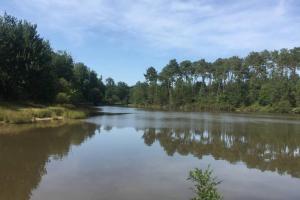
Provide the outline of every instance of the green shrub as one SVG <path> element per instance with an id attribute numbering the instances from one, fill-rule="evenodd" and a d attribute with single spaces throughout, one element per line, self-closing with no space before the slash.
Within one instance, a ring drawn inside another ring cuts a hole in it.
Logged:
<path id="1" fill-rule="evenodd" d="M 56 102 L 59 103 L 63 104 L 71 102 L 70 101 L 70 97 L 65 93 L 61 92 L 57 94 L 56 98 Z"/>
<path id="2" fill-rule="evenodd" d="M 244 111 L 247 112 L 257 112 L 261 110 L 262 106 L 261 106 L 257 103 L 255 103 L 251 105 L 244 108 Z"/>
<path id="3" fill-rule="evenodd" d="M 276 112 L 283 113 L 287 113 L 291 111 L 292 109 L 292 108 L 289 101 L 285 100 L 281 101 L 273 105 L 274 111 Z"/>
<path id="4" fill-rule="evenodd" d="M 0 122 L 4 121 L 5 117 L 4 113 L 0 108 Z"/>
<path id="5" fill-rule="evenodd" d="M 274 87 L 272 83 L 267 83 L 263 85 L 262 86 L 262 87 L 259 93 L 259 104 L 263 106 L 266 106 L 271 104 L 274 97 L 275 92 L 276 92 Z"/>
<path id="6" fill-rule="evenodd" d="M 84 96 L 78 91 L 71 91 L 70 98 L 70 102 L 76 104 L 81 102 L 84 101 Z"/>
<path id="7" fill-rule="evenodd" d="M 292 113 L 296 114 L 300 114 L 300 107 L 297 107 L 292 109 Z"/>
<path id="8" fill-rule="evenodd" d="M 269 105 L 265 106 L 262 106 L 259 111 L 260 112 L 266 113 L 270 113 L 275 112 L 273 107 Z"/>
<path id="9" fill-rule="evenodd" d="M 194 190 L 196 194 L 196 197 L 192 198 L 192 200 L 218 200 L 222 199 L 221 195 L 218 193 L 217 188 L 217 184 L 218 186 L 221 182 L 216 179 L 213 175 L 213 171 L 212 171 L 209 166 L 206 170 L 202 170 L 197 168 L 191 171 L 190 171 L 189 175 L 188 180 L 191 180 L 194 184 Z"/>
<path id="10" fill-rule="evenodd" d="M 297 84 L 296 87 L 296 95 L 295 93 L 296 97 L 296 103 L 299 108 L 300 106 L 300 79 L 299 79 Z"/>

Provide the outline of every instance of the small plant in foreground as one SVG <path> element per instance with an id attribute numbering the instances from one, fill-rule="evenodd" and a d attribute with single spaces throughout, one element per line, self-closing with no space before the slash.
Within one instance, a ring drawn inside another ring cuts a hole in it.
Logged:
<path id="1" fill-rule="evenodd" d="M 203 170 L 196 168 L 193 170 L 189 172 L 189 175 L 188 180 L 190 180 L 194 183 L 194 187 L 193 189 L 196 195 L 197 196 L 191 199 L 193 200 L 221 200 L 222 196 L 218 193 L 217 189 L 217 185 L 218 185 L 222 182 L 217 180 L 217 178 L 213 176 L 213 172 L 209 165 L 208 168 L 204 170 Z"/>

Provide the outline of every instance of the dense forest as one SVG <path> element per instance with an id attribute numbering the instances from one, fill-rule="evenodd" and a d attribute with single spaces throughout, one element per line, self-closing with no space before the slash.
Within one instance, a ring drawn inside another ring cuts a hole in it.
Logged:
<path id="1" fill-rule="evenodd" d="M 291 49 L 282 49 L 279 51 L 272 51 L 252 52 L 244 58 L 235 56 L 228 58 L 219 58 L 212 62 L 207 62 L 204 58 L 194 62 L 186 60 L 179 63 L 174 59 L 170 61 L 159 73 L 154 67 L 149 67 L 144 75 L 146 81 L 136 83 L 131 92 L 131 99 L 132 103 L 145 107 L 162 108 L 186 110 L 218 110 L 231 111 L 235 110 L 250 111 L 281 112 L 300 112 L 300 81 L 299 77 L 300 59 L 300 48 L 295 48 Z"/>
<path id="2" fill-rule="evenodd" d="M 80 103 L 109 104 L 126 104 L 130 103 L 136 106 L 155 108 L 190 110 L 218 110 L 231 111 L 235 110 L 248 111 L 291 112 L 300 112 L 300 80 L 299 76 L 300 60 L 300 48 L 284 49 L 273 51 L 251 52 L 248 56 L 241 58 L 236 56 L 228 58 L 219 58 L 213 62 L 209 62 L 203 59 L 194 62 L 186 60 L 179 63 L 173 58 L 159 73 L 153 66 L 147 69 L 144 82 L 137 82 L 132 88 L 123 82 L 116 83 L 111 77 L 103 81 L 101 76 L 81 62 L 75 62 L 71 55 L 64 51 L 54 51 L 47 40 L 43 39 L 37 32 L 37 26 L 26 21 L 20 20 L 5 13 L 0 19 L 0 100 L 7 101 L 28 101 L 44 103 L 71 103 L 76 104 Z"/>
<path id="3" fill-rule="evenodd" d="M 102 77 L 89 68 L 83 63 L 79 62 L 75 62 L 71 55 L 64 51 L 54 51 L 51 47 L 48 41 L 43 39 L 37 32 L 37 26 L 25 21 L 17 19 L 5 13 L 4 16 L 0 16 L 0 100 L 9 101 L 29 101 L 43 103 L 92 103 L 96 104 L 103 103 L 108 103 L 112 104 L 119 103 L 128 103 L 129 86 L 123 82 L 115 83 L 113 79 L 108 77 L 103 84 Z"/>

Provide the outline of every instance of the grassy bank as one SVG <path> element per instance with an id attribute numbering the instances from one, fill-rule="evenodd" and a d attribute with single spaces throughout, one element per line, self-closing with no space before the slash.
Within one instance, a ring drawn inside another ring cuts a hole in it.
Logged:
<path id="1" fill-rule="evenodd" d="M 156 105 L 144 104 L 142 105 L 130 104 L 129 107 L 143 108 L 146 109 L 157 110 L 170 111 L 168 110 L 177 111 L 181 111 L 186 112 L 190 111 L 201 112 L 205 111 L 206 112 L 232 112 L 253 113 L 283 113 L 296 114 L 300 114 L 300 107 L 295 107 L 295 108 L 288 106 L 284 104 L 278 104 L 270 106 L 270 105 L 266 106 L 262 106 L 258 104 L 254 104 L 250 106 L 234 107 L 232 105 L 224 104 L 198 104 L 194 103 L 196 104 L 192 104 L 181 106 Z"/>
<path id="2" fill-rule="evenodd" d="M 42 121 L 48 121 L 74 119 L 83 119 L 93 115 L 97 114 L 97 110 L 95 108 L 87 106 L 60 105 L 53 105 L 49 106 L 33 104 L 28 104 L 12 103 L 2 102 L 0 105 L 0 122 L 3 123 L 17 124 L 28 123 L 32 123 Z"/>

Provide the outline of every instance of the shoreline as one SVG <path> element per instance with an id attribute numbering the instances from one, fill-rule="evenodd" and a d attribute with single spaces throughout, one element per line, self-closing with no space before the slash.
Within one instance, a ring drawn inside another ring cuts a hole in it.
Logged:
<path id="1" fill-rule="evenodd" d="M 83 119 L 100 114 L 99 108 L 89 105 L 73 105 L 69 104 L 61 105 L 44 105 L 20 103 L 16 103 L 0 102 L 0 124 L 30 124 L 34 123 L 47 122 L 62 121 Z"/>
<path id="2" fill-rule="evenodd" d="M 169 112 L 167 111 L 182 112 L 204 112 L 221 113 L 225 113 L 256 114 L 262 114 L 283 115 L 291 115 L 300 116 L 300 107 L 292 108 L 288 111 L 284 112 L 277 111 L 273 108 L 268 106 L 261 106 L 253 105 L 245 107 L 235 108 L 233 107 L 225 109 L 220 106 L 201 106 L 191 105 L 176 107 L 176 108 L 165 105 L 166 106 L 154 105 L 142 105 L 128 104 L 127 107 L 143 109 L 149 110 L 164 111 Z"/>
<path id="3" fill-rule="evenodd" d="M 29 124 L 42 123 L 51 122 L 49 123 L 57 122 L 77 120 L 86 119 L 90 117 L 105 114 L 100 111 L 98 107 L 89 105 L 73 105 L 69 104 L 61 105 L 44 105 L 21 103 L 23 104 L 17 103 L 0 102 L 0 126 L 8 124 L 16 125 L 21 124 Z M 171 108 L 167 106 L 149 105 L 139 105 L 129 104 L 127 105 L 106 105 L 109 106 L 117 106 L 134 108 L 157 111 L 162 111 L 169 112 L 167 111 L 182 112 L 201 112 L 224 113 L 249 114 L 268 114 L 276 116 L 279 115 L 300 116 L 298 112 L 277 112 L 263 111 L 264 107 L 261 107 L 262 110 L 258 110 L 248 109 L 253 106 L 247 107 L 228 109 L 221 109 L 218 107 L 209 106 L 204 109 L 200 107 L 192 106 L 185 106 L 177 108 Z"/>

